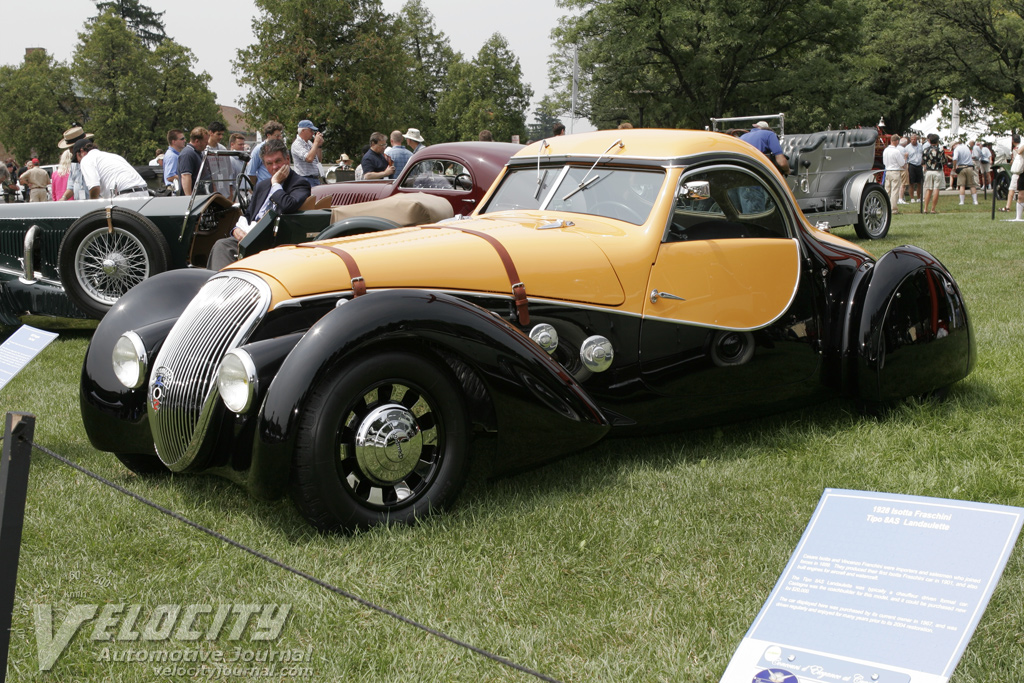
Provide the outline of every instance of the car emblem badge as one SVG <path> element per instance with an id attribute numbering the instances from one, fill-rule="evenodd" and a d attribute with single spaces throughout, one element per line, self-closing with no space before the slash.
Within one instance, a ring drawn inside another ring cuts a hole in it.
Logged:
<path id="1" fill-rule="evenodd" d="M 159 412 L 163 399 L 167 392 L 170 383 L 172 379 L 172 375 L 169 369 L 165 367 L 160 367 L 156 371 L 152 382 L 150 386 L 149 398 L 151 406 L 154 412 Z"/>

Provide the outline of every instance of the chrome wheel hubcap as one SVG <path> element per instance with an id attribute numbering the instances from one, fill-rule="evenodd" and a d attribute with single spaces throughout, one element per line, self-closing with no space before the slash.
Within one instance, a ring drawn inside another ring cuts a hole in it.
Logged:
<path id="1" fill-rule="evenodd" d="M 388 404 L 372 410 L 357 427 L 355 445 L 356 457 L 361 469 L 375 483 L 390 484 L 407 476 L 417 465 L 423 449 L 423 437 L 413 414 L 400 404 Z"/>

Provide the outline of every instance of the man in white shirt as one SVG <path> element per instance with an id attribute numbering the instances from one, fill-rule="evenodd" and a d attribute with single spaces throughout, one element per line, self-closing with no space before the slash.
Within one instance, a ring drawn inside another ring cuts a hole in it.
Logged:
<path id="1" fill-rule="evenodd" d="M 297 173 L 305 178 L 313 186 L 320 185 L 320 165 L 324 140 L 322 133 L 310 120 L 302 120 L 298 123 L 297 136 L 291 146 L 292 162 Z"/>
<path id="2" fill-rule="evenodd" d="M 882 160 L 885 171 L 885 188 L 890 197 L 890 206 L 895 207 L 898 201 L 902 204 L 902 172 L 906 165 L 906 158 L 899 147 L 900 135 L 891 135 L 890 144 L 884 151 Z M 892 214 L 899 214 L 898 209 L 892 208 Z"/>
<path id="3" fill-rule="evenodd" d="M 919 138 L 917 134 L 911 134 L 909 143 L 906 147 L 907 155 L 910 196 L 912 200 L 921 198 L 921 189 L 924 178 L 922 163 L 923 163 L 923 147 L 919 142 Z"/>
<path id="4" fill-rule="evenodd" d="M 964 204 L 965 190 L 968 184 L 972 192 L 973 202 L 977 206 L 977 185 L 975 177 L 974 159 L 969 144 L 955 143 L 953 149 L 953 171 L 957 176 L 957 182 L 959 189 L 960 205 Z"/>
<path id="5" fill-rule="evenodd" d="M 143 178 L 127 161 L 118 155 L 101 151 L 89 138 L 77 141 L 72 149 L 72 158 L 79 163 L 90 199 L 118 197 L 143 197 L 149 195 L 148 188 Z"/>

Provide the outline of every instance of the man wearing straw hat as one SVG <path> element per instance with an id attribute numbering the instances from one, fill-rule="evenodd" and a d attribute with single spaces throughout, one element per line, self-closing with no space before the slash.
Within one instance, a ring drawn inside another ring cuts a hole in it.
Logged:
<path id="1" fill-rule="evenodd" d="M 72 154 L 72 164 L 67 189 L 62 197 L 65 201 L 73 199 L 78 200 L 88 199 L 88 193 L 81 170 L 80 166 Z M 58 149 L 70 149 L 78 140 L 94 138 L 93 134 L 84 132 L 82 127 L 76 125 L 65 131 L 62 138 L 58 143 Z"/>

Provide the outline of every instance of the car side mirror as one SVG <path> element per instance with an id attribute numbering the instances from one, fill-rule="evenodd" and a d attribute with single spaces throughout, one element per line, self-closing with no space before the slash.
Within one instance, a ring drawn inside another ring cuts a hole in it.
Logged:
<path id="1" fill-rule="evenodd" d="M 685 199 L 697 201 L 705 200 L 711 197 L 709 181 L 692 181 L 682 185 L 677 196 L 677 201 L 680 199 Z"/>

